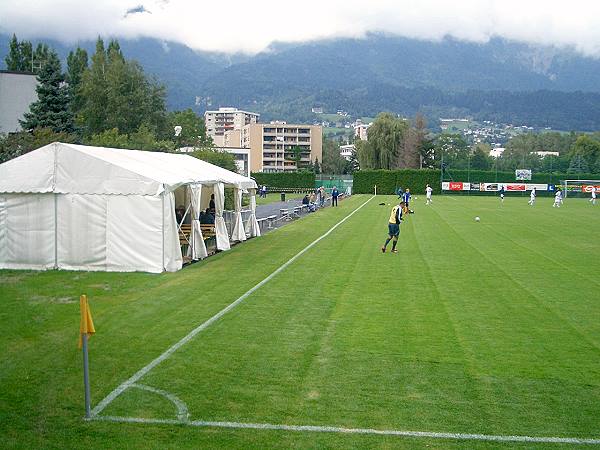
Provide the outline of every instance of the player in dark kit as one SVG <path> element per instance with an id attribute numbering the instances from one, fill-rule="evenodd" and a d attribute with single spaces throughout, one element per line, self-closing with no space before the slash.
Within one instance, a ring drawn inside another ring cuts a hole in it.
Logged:
<path id="1" fill-rule="evenodd" d="M 392 253 L 398 253 L 396 247 L 400 231 L 400 224 L 402 221 L 403 214 L 403 210 L 405 206 L 405 202 L 401 201 L 398 205 L 394 206 L 391 212 L 388 225 L 388 234 L 389 236 L 386 240 L 384 245 L 381 249 L 382 252 L 385 253 L 388 243 L 392 240 Z"/>

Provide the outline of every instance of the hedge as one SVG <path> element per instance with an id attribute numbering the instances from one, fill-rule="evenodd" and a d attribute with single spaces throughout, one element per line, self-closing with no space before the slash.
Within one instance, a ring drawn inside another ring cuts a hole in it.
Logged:
<path id="1" fill-rule="evenodd" d="M 394 194 L 399 186 L 403 189 L 409 188 L 412 193 L 423 194 L 425 191 L 426 184 L 430 184 L 435 193 L 439 193 L 441 188 L 440 183 L 440 171 L 427 169 L 420 170 L 416 169 L 407 169 L 403 170 L 362 170 L 354 173 L 353 188 L 354 193 L 374 193 L 374 185 L 377 185 L 377 194 Z"/>
<path id="2" fill-rule="evenodd" d="M 430 184 L 436 194 L 441 193 L 440 176 L 440 170 L 426 169 L 419 170 L 415 169 L 406 169 L 402 170 L 362 170 L 354 173 L 353 193 L 373 193 L 376 184 L 378 194 L 395 194 L 398 187 L 409 188 L 411 193 L 424 194 L 426 185 Z M 455 181 L 490 182 L 497 182 L 506 183 L 515 181 L 515 172 L 503 172 L 472 170 L 451 170 L 450 174 Z M 570 179 L 596 179 L 600 178 L 599 174 L 581 174 L 533 173 L 531 183 L 550 184 L 558 184 L 559 180 Z M 449 181 L 449 177 L 445 174 L 445 181 Z"/>
<path id="3" fill-rule="evenodd" d="M 266 185 L 271 190 L 276 190 L 280 188 L 311 188 L 315 186 L 315 174 L 311 172 L 283 172 L 275 173 L 253 172 L 251 175 L 259 186 Z"/>

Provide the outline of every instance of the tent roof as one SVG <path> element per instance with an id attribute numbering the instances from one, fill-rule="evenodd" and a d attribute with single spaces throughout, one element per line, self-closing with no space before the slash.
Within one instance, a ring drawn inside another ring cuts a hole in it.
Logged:
<path id="1" fill-rule="evenodd" d="M 156 195 L 165 190 L 171 191 L 182 185 L 195 183 L 206 184 L 222 183 L 244 189 L 256 188 L 256 183 L 251 179 L 198 159 L 188 155 L 97 147 L 59 143 L 53 143 L 9 161 L 0 165 L 0 192 L 46 192 L 96 194 L 127 194 Z"/>

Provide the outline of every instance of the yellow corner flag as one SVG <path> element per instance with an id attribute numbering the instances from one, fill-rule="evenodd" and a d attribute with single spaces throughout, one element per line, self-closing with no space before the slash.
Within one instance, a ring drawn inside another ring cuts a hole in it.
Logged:
<path id="1" fill-rule="evenodd" d="M 82 335 L 85 334 L 89 336 L 95 333 L 95 330 L 93 322 L 86 295 L 80 295 L 80 306 L 81 314 L 80 325 L 79 344 L 79 348 L 82 349 Z"/>

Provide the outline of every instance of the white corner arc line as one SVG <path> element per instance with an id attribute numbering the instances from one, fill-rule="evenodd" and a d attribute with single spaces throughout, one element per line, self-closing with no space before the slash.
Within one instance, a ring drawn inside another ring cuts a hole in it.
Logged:
<path id="1" fill-rule="evenodd" d="M 172 402 L 176 408 L 177 412 L 176 415 L 178 420 L 184 423 L 189 422 L 189 414 L 187 406 L 183 401 L 173 394 L 166 391 L 160 389 L 154 388 L 150 386 L 137 383 L 134 383 L 129 387 L 136 388 L 154 393 L 162 396 Z"/>
<path id="2" fill-rule="evenodd" d="M 333 226 L 325 233 L 304 248 L 282 265 L 261 281 L 243 294 L 236 300 L 213 316 L 194 329 L 184 337 L 116 388 L 94 407 L 91 413 L 92 417 L 101 413 L 113 400 L 139 380 L 155 367 L 170 356 L 181 347 L 186 344 L 202 331 L 218 320 L 224 315 L 242 302 L 249 296 L 281 272 L 316 244 L 326 237 L 374 198 L 374 196 L 372 196 L 349 214 Z"/>
<path id="3" fill-rule="evenodd" d="M 363 428 L 348 428 L 332 426 L 302 425 L 295 425 L 217 421 L 197 421 L 185 422 L 169 419 L 151 419 L 131 417 L 102 416 L 91 419 L 103 421 L 128 423 L 185 425 L 197 427 L 206 427 L 240 429 L 272 430 L 302 432 L 380 435 L 421 438 L 507 442 L 571 444 L 578 445 L 600 445 L 600 439 L 593 438 L 553 437 L 517 435 L 495 435 L 464 433 L 438 432 L 399 430 Z"/>

